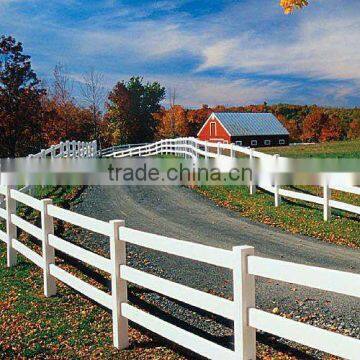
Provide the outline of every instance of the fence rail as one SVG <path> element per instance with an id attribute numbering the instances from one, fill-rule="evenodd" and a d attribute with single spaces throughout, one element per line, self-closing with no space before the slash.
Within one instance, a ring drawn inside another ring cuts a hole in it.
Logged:
<path id="1" fill-rule="evenodd" d="M 122 220 L 105 222 L 87 217 L 53 205 L 49 199 L 38 200 L 9 187 L 1 187 L 2 193 L 6 194 L 6 209 L 1 212 L 6 221 L 6 233 L 0 231 L 0 239 L 7 244 L 7 266 L 16 266 L 18 252 L 43 269 L 45 297 L 57 294 L 56 279 L 112 311 L 114 346 L 125 349 L 128 345 L 128 319 L 155 333 L 199 354 L 212 359 L 256 359 L 256 342 L 255 333 L 257 329 L 339 356 L 355 360 L 360 353 L 360 340 L 280 317 L 255 308 L 255 276 L 263 277 L 352 296 L 360 297 L 360 275 L 351 273 L 270 259 L 254 255 L 254 248 L 247 246 L 237 246 L 230 251 L 175 239 L 127 228 Z M 233 301 L 200 291 L 133 268 L 126 264 L 126 242 L 174 255 L 231 269 L 233 273 Z M 231 320 L 234 322 L 234 349 L 228 349 L 158 318 L 135 307 L 127 302 L 127 283 L 132 283 Z M 54 217 L 89 230 L 108 236 L 110 247 L 110 258 L 103 257 L 54 235 Z M 110 274 L 111 278 L 111 293 L 104 292 L 55 264 L 55 249 Z M 41 212 L 41 229 L 16 215 L 16 201 L 20 201 Z M 17 239 L 17 227 L 40 239 L 42 251 L 41 255 L 28 247 Z"/>
<path id="2" fill-rule="evenodd" d="M 102 156 L 119 158 L 131 156 L 152 156 L 160 154 L 173 154 L 176 156 L 180 156 L 196 158 L 202 156 L 206 158 L 226 157 L 249 156 L 250 160 L 255 159 L 259 159 L 265 161 L 275 161 L 279 159 L 279 155 L 271 155 L 260 152 L 253 149 L 240 146 L 233 144 L 227 144 L 202 141 L 191 137 L 189 138 L 166 139 L 150 144 L 137 144 L 139 145 L 132 144 L 131 148 L 116 150 L 114 152 L 108 151 Z M 359 195 L 360 195 L 360 187 L 354 186 L 330 186 L 324 183 L 323 190 L 323 197 L 307 194 L 300 192 L 281 188 L 260 180 L 258 187 L 274 194 L 274 198 L 275 206 L 280 206 L 282 197 L 290 198 L 318 204 L 323 206 L 324 220 L 329 221 L 331 217 L 331 208 L 332 208 L 360 215 L 360 206 L 353 205 L 338 201 L 331 200 L 331 189 Z M 251 195 L 255 193 L 256 188 L 251 182 L 249 186 Z M 253 173 L 256 171 L 252 168 Z"/>

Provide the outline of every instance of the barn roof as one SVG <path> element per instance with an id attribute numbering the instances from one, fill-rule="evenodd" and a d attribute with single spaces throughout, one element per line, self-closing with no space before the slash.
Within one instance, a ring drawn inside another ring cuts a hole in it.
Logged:
<path id="1" fill-rule="evenodd" d="M 289 133 L 286 129 L 276 117 L 271 113 L 248 113 L 226 112 L 215 112 L 214 114 L 226 129 L 231 136 L 263 135 L 289 135 Z"/>

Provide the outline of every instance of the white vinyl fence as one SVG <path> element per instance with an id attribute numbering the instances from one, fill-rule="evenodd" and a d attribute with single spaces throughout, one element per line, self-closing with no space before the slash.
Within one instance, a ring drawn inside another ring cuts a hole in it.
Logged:
<path id="1" fill-rule="evenodd" d="M 352 296 L 360 297 L 360 275 L 350 273 L 270 259 L 254 255 L 254 248 L 247 246 L 235 246 L 231 251 L 179 240 L 127 228 L 122 220 L 106 222 L 91 218 L 54 206 L 49 199 L 39 200 L 20 192 L 9 186 L 0 186 L 0 193 L 6 197 L 6 209 L 0 209 L 0 217 L 6 221 L 6 232 L 0 231 L 0 239 L 7 244 L 7 266 L 16 266 L 18 252 L 43 269 L 45 296 L 56 295 L 56 279 L 71 287 L 112 311 L 114 347 L 125 349 L 128 345 L 128 319 L 159 335 L 199 354 L 212 359 L 256 359 L 256 329 L 264 331 L 335 355 L 350 359 L 358 359 L 360 352 L 360 340 L 291 320 L 255 308 L 255 276 L 263 277 Z M 126 265 L 126 242 L 158 251 L 233 270 L 233 301 L 210 294 L 149 274 Z M 128 303 L 127 298 L 127 282 L 133 283 L 164 295 L 234 321 L 234 349 L 226 348 L 167 322 Z M 108 236 L 110 244 L 110 259 L 104 257 L 82 248 L 54 235 L 54 217 L 88 230 Z M 107 293 L 93 286 L 64 270 L 55 263 L 55 249 L 97 268 L 111 275 L 111 294 Z M 36 226 L 16 215 L 16 205 L 17 201 L 41 212 L 41 227 Z M 17 239 L 17 227 L 40 240 L 42 244 L 42 256 L 35 252 Z"/>
<path id="2" fill-rule="evenodd" d="M 267 161 L 273 161 L 279 158 L 279 155 L 271 155 L 257 151 L 253 149 L 239 146 L 234 144 L 227 144 L 202 141 L 192 137 L 188 138 L 166 139 L 151 144 L 141 145 L 112 152 L 110 148 L 105 150 L 104 156 L 118 158 L 132 156 L 151 156 L 159 154 L 172 154 L 180 156 L 196 158 L 201 156 L 205 158 L 215 158 L 223 156 L 234 157 L 244 154 L 250 158 L 250 166 L 251 160 L 256 158 Z M 291 190 L 283 189 L 278 186 L 274 186 L 268 183 L 260 183 L 259 187 L 274 194 L 274 202 L 277 207 L 281 205 L 281 197 L 296 199 L 318 204 L 323 206 L 324 221 L 328 221 L 331 217 L 331 208 L 337 209 L 355 214 L 360 215 L 360 206 L 357 206 L 338 201 L 331 200 L 331 189 L 337 190 L 358 195 L 360 195 L 360 188 L 355 186 L 332 186 L 330 187 L 326 184 L 323 185 L 323 197 L 303 193 Z M 256 186 L 250 182 L 250 194 L 254 194 L 256 190 Z M 254 168 L 252 168 L 254 178 Z"/>
<path id="3" fill-rule="evenodd" d="M 47 149 L 43 149 L 38 153 L 29 155 L 28 158 L 90 158 L 94 158 L 98 157 L 99 153 L 96 140 L 90 142 L 72 141 L 61 142 L 57 145 L 53 145 Z M 30 192 L 33 187 L 34 186 L 28 185 L 20 189 L 20 191 L 25 193 Z M 0 197 L 0 206 L 3 200 Z"/>
<path id="4" fill-rule="evenodd" d="M 55 158 L 94 158 L 98 156 L 97 144 L 96 140 L 90 142 L 72 141 L 61 142 L 57 145 L 53 145 L 47 149 L 43 149 L 38 153 L 29 155 L 30 158 L 44 158 L 48 157 Z"/>

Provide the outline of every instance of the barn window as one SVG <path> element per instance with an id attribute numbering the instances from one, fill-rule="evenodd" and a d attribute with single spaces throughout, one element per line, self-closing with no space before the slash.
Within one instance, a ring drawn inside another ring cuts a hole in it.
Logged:
<path id="1" fill-rule="evenodd" d="M 251 140 L 251 146 L 257 146 L 257 140 Z"/>
<path id="2" fill-rule="evenodd" d="M 280 145 L 284 145 L 285 144 L 285 140 L 284 139 L 280 139 L 279 142 Z"/>
<path id="3" fill-rule="evenodd" d="M 210 125 L 210 136 L 216 136 L 216 124 L 215 122 L 211 122 Z"/>
<path id="4" fill-rule="evenodd" d="M 236 141 L 235 144 L 239 146 L 242 146 L 242 141 Z"/>
<path id="5" fill-rule="evenodd" d="M 264 145 L 270 145 L 271 144 L 271 140 L 264 140 Z"/>

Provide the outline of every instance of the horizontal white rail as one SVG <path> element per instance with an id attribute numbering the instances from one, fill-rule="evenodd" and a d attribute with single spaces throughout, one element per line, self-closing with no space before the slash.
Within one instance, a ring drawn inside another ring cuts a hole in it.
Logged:
<path id="1" fill-rule="evenodd" d="M 34 237 L 40 240 L 44 239 L 43 238 L 43 234 L 41 229 L 18 216 L 14 214 L 11 214 L 11 221 L 13 224 Z"/>
<path id="2" fill-rule="evenodd" d="M 340 186 L 336 185 L 338 186 L 330 186 L 332 190 L 333 189 L 336 190 L 350 193 L 358 195 L 360 195 L 360 187 L 352 186 Z"/>
<path id="3" fill-rule="evenodd" d="M 120 239 L 129 243 L 178 256 L 203 262 L 222 267 L 229 268 L 233 268 L 233 255 L 232 251 L 222 249 L 185 241 L 170 238 L 154 234 L 144 232 L 125 227 L 120 229 Z"/>
<path id="4" fill-rule="evenodd" d="M 341 202 L 340 201 L 330 200 L 329 203 L 332 208 L 334 208 L 349 212 L 357 214 L 360 214 L 360 206 L 357 206 Z"/>
<path id="5" fill-rule="evenodd" d="M 0 208 L 0 218 L 5 219 L 6 221 L 7 217 L 7 213 L 6 209 Z"/>
<path id="6" fill-rule="evenodd" d="M 320 197 L 308 194 L 297 192 L 280 188 L 279 190 L 279 194 L 283 196 L 292 198 L 305 201 L 311 202 L 322 205 L 324 204 L 324 199 Z"/>
<path id="7" fill-rule="evenodd" d="M 191 333 L 151 315 L 128 304 L 121 304 L 122 315 L 132 321 L 159 335 L 180 345 L 197 353 L 210 359 L 235 359 L 234 352 L 230 350 Z"/>
<path id="8" fill-rule="evenodd" d="M 0 240 L 7 244 L 8 242 L 8 238 L 6 233 L 0 230 Z"/>
<path id="9" fill-rule="evenodd" d="M 50 274 L 70 287 L 88 297 L 107 308 L 112 309 L 112 296 L 102 291 L 69 273 L 68 272 L 53 264 L 50 264 Z"/>
<path id="10" fill-rule="evenodd" d="M 28 206 L 39 211 L 43 210 L 42 209 L 42 202 L 39 200 L 29 195 L 23 193 L 16 190 L 10 190 L 10 194 L 11 198 Z"/>
<path id="11" fill-rule="evenodd" d="M 72 224 L 103 235 L 107 236 L 111 236 L 111 228 L 109 223 L 96 219 L 85 216 L 53 205 L 48 205 L 48 214 L 56 218 Z"/>
<path id="12" fill-rule="evenodd" d="M 249 274 L 291 283 L 293 283 L 318 289 L 329 291 L 357 297 L 360 297 L 360 275 L 358 274 L 305 265 L 271 259 L 255 256 L 248 256 L 248 270 Z"/>
<path id="13" fill-rule="evenodd" d="M 49 244 L 56 249 L 60 250 L 66 254 L 108 273 L 111 273 L 111 264 L 110 260 L 102 256 L 96 254 L 83 248 L 73 244 L 58 237 L 49 233 Z"/>
<path id="14" fill-rule="evenodd" d="M 234 320 L 234 304 L 232 301 L 197 290 L 171 281 L 135 269 L 124 265 L 121 265 L 120 270 L 121 278 L 138 285 L 174 299 L 189 304 L 193 306 L 221 316 L 230 319 Z"/>
<path id="15" fill-rule="evenodd" d="M 291 320 L 253 308 L 249 309 L 249 324 L 250 326 L 304 345 L 348 359 L 358 359 L 360 352 L 360 341 L 356 339 L 332 332 L 306 324 Z"/>
<path id="16" fill-rule="evenodd" d="M 38 267 L 43 268 L 44 266 L 44 262 L 42 256 L 38 254 L 34 251 L 29 248 L 28 247 L 17 240 L 16 239 L 12 239 L 12 244 L 13 248 L 25 257 L 30 260 L 38 266 Z"/>

